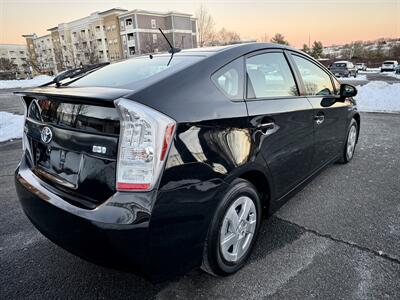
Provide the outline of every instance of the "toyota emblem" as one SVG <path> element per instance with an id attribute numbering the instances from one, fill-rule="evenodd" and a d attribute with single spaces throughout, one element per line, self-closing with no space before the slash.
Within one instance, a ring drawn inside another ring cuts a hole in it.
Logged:
<path id="1" fill-rule="evenodd" d="M 42 131 L 41 132 L 41 140 L 45 143 L 47 144 L 51 142 L 53 134 L 52 133 L 51 129 L 48 127 L 43 127 Z"/>

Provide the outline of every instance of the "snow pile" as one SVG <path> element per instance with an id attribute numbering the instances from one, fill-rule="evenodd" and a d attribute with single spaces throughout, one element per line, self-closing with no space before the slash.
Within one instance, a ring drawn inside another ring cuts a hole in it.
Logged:
<path id="1" fill-rule="evenodd" d="M 367 69 L 366 71 L 360 70 L 359 73 L 376 73 L 380 72 L 380 68 L 367 68 Z"/>
<path id="2" fill-rule="evenodd" d="M 358 109 L 361 111 L 372 112 L 400 112 L 400 83 L 391 84 L 381 81 L 373 81 L 363 86 L 357 86 L 358 92 L 356 97 Z"/>
<path id="3" fill-rule="evenodd" d="M 24 117 L 21 115 L 16 115 L 11 113 L 0 111 L 0 142 L 2 142 L 22 137 L 23 129 Z"/>
<path id="4" fill-rule="evenodd" d="M 32 78 L 34 79 L 18 80 L 0 80 L 0 89 L 23 88 L 32 87 L 35 87 L 51 81 L 54 78 L 46 75 L 41 75 L 39 76 Z"/>
<path id="5" fill-rule="evenodd" d="M 342 81 L 367 81 L 367 77 L 366 75 L 362 75 L 358 74 L 357 77 L 353 78 L 355 77 L 340 77 L 339 80 Z"/>

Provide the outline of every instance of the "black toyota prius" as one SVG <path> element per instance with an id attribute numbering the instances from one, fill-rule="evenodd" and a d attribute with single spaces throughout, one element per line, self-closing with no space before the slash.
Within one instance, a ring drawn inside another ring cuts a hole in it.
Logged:
<path id="1" fill-rule="evenodd" d="M 15 173 L 16 188 L 24 211 L 33 224 L 50 240 L 78 256 L 102 265 L 133 270 L 150 277 L 184 273 L 197 266 L 214 275 L 224 276 L 234 273 L 244 265 L 255 243 L 261 220 L 275 211 L 296 191 L 327 165 L 339 161 L 346 164 L 353 158 L 360 127 L 360 117 L 353 98 L 357 91 L 353 86 L 339 83 L 332 73 L 311 57 L 295 49 L 275 44 L 251 43 L 217 48 L 203 48 L 139 57 L 116 63 L 66 73 L 45 86 L 20 92 L 26 111 L 23 141 L 23 157 Z"/>

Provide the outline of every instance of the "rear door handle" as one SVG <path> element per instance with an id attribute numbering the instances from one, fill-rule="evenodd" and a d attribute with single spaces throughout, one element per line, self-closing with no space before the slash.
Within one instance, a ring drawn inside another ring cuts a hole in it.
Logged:
<path id="1" fill-rule="evenodd" d="M 314 119 L 317 125 L 321 125 L 324 121 L 324 115 L 322 114 L 315 116 Z"/>
<path id="2" fill-rule="evenodd" d="M 267 122 L 269 123 L 264 123 L 257 125 L 257 129 L 259 129 L 264 135 L 267 134 L 267 131 L 275 128 L 275 123 L 273 122 Z"/>

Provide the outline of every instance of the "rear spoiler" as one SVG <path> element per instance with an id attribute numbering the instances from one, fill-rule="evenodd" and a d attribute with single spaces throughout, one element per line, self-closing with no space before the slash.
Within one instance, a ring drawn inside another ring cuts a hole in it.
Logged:
<path id="1" fill-rule="evenodd" d="M 38 88 L 27 90 L 13 92 L 15 94 L 23 97 L 42 98 L 52 99 L 60 101 L 72 102 L 91 104 L 99 104 L 107 106 L 114 106 L 113 101 L 117 99 L 127 95 L 132 94 L 133 91 L 129 89 L 112 88 L 104 87 L 71 87 L 67 86 L 58 88 L 54 87 Z"/>

